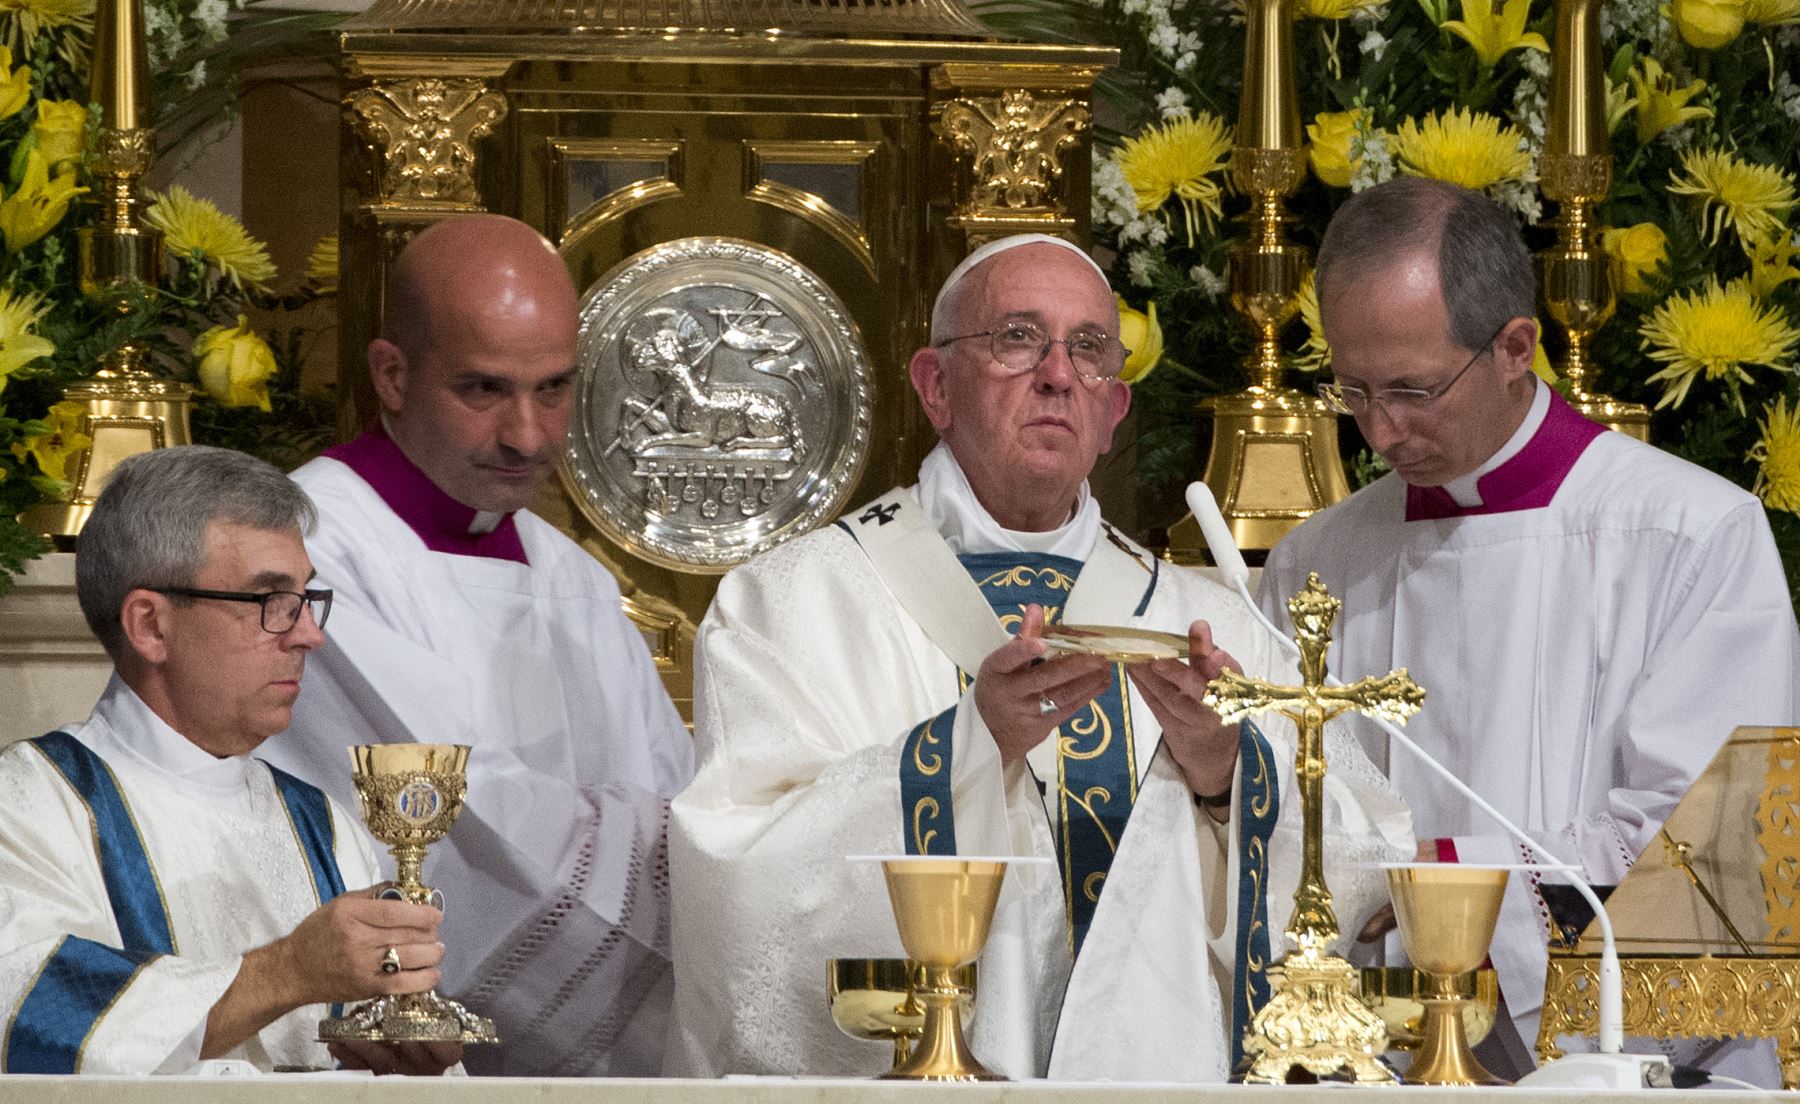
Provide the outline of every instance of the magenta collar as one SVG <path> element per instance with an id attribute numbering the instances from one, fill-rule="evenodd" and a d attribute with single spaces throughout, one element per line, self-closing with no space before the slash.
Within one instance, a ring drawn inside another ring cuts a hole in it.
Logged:
<path id="1" fill-rule="evenodd" d="M 1479 479 L 1476 487 L 1483 504 L 1471 507 L 1460 506 L 1442 486 L 1423 487 L 1407 485 L 1405 518 L 1407 522 L 1528 510 L 1547 507 L 1581 455 L 1606 429 L 1579 413 L 1554 391 L 1544 421 L 1522 451 Z"/>
<path id="2" fill-rule="evenodd" d="M 491 558 L 527 564 L 528 560 L 512 514 L 507 514 L 491 532 L 475 534 L 468 531 L 478 512 L 448 495 L 411 461 L 377 422 L 354 440 L 329 448 L 322 454 L 347 465 L 372 488 L 433 552 Z"/>

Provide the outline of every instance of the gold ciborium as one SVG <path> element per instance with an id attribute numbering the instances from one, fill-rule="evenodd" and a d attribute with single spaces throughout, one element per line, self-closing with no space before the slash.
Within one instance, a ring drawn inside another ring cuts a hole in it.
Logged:
<path id="1" fill-rule="evenodd" d="M 1463 1016 L 1471 996 L 1458 983 L 1458 978 L 1477 968 L 1486 957 L 1496 925 L 1509 871 L 1505 869 L 1454 864 L 1397 866 L 1388 870 L 1390 889 L 1403 945 L 1414 966 L 1428 976 L 1431 984 L 1420 994 L 1425 1009 L 1421 1039 L 1406 1077 L 1410 1083 L 1440 1085 L 1491 1085 L 1508 1083 L 1483 1068 L 1470 1049 Z"/>
<path id="2" fill-rule="evenodd" d="M 917 998 L 922 968 L 910 959 L 832 959 L 828 964 L 828 1001 L 833 1020 L 841 1031 L 856 1039 L 891 1042 L 894 1050 L 892 1068 L 899 1069 L 909 1058 L 913 1044 L 921 1037 L 926 1010 Z M 965 1024 L 972 1018 L 977 966 L 971 963 L 956 969 L 953 974 L 959 993 L 959 1012 Z"/>
<path id="3" fill-rule="evenodd" d="M 1387 1025 L 1389 1050 L 1409 1053 L 1419 1048 L 1425 1011 L 1424 996 L 1433 990 L 1431 975 L 1411 966 L 1366 967 L 1361 970 L 1359 998 Z M 1496 972 L 1489 966 L 1453 978 L 1456 989 L 1468 999 L 1460 1010 L 1466 1040 L 1472 1045 L 1480 1043 L 1491 1031 L 1497 1015 L 1499 990 Z"/>
<path id="4" fill-rule="evenodd" d="M 957 970 L 975 961 L 985 944 L 1007 866 L 1006 860 L 911 856 L 881 860 L 902 944 L 922 972 L 914 994 L 924 1010 L 919 1042 L 909 1057 L 881 1077 L 887 1079 L 946 1081 L 991 1081 L 1008 1079 L 985 1068 L 972 1054 L 963 1035 L 961 1013 L 962 993 L 957 981 Z"/>
<path id="5" fill-rule="evenodd" d="M 396 863 L 396 878 L 379 896 L 441 907 L 442 895 L 421 882 L 421 869 L 428 846 L 445 836 L 460 812 L 466 792 L 467 745 L 391 744 L 351 746 L 353 778 L 363 818 L 374 836 L 388 845 Z M 465 1043 L 499 1042 L 492 1020 L 467 1011 L 461 1004 L 431 992 L 391 995 L 364 1002 L 343 1016 L 327 1018 L 320 1023 L 319 1038 L 325 1042 L 355 1040 L 387 1042 L 459 1041 Z"/>

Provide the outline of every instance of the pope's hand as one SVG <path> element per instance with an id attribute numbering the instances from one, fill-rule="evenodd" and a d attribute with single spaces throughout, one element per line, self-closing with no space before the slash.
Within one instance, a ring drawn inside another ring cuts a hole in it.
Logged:
<path id="1" fill-rule="evenodd" d="M 1189 660 L 1170 659 L 1132 665 L 1127 672 L 1162 727 L 1162 739 L 1192 792 L 1201 795 L 1215 795 L 1231 789 L 1236 770 L 1239 744 L 1238 725 L 1224 723 L 1203 700 L 1208 683 L 1228 669 L 1242 674 L 1242 667 L 1235 658 L 1214 643 L 1210 626 L 1204 619 L 1193 622 L 1189 630 Z"/>
<path id="2" fill-rule="evenodd" d="M 977 672 L 973 700 L 999 748 L 1003 764 L 1011 764 L 1041 742 L 1057 725 L 1080 710 L 1112 683 L 1111 663 L 1098 657 L 1079 655 L 1046 660 L 1042 635 L 1044 616 L 1041 606 L 1027 605 L 1019 635 L 987 656 Z"/>
<path id="3" fill-rule="evenodd" d="M 444 948 L 437 935 L 443 913 L 428 905 L 373 898 L 380 886 L 343 894 L 306 916 L 290 935 L 270 946 L 279 949 L 281 965 L 305 999 L 299 1003 L 344 1002 L 391 994 L 421 992 L 437 986 Z M 391 947 L 399 961 L 397 970 L 385 973 L 382 963 Z"/>

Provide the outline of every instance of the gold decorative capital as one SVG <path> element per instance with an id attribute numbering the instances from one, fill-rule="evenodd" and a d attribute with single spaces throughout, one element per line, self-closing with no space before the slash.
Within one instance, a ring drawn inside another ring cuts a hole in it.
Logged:
<path id="1" fill-rule="evenodd" d="M 1304 181 L 1307 165 L 1307 155 L 1304 147 L 1286 148 L 1263 148 L 1236 146 L 1232 150 L 1228 166 L 1228 175 L 1233 186 L 1238 192 L 1255 197 L 1281 197 L 1292 193 Z"/>
<path id="2" fill-rule="evenodd" d="M 1603 201 L 1610 189 L 1613 167 L 1611 154 L 1563 154 L 1546 151 L 1540 155 L 1540 187 L 1545 196 L 1560 203 L 1577 202 L 1596 204 Z"/>
<path id="3" fill-rule="evenodd" d="M 480 79 L 415 78 L 380 80 L 345 97 L 347 120 L 370 146 L 380 170 L 379 197 L 385 203 L 414 203 L 438 206 L 480 207 L 474 175 L 476 161 L 475 142 L 490 133 L 507 110 L 505 97 Z"/>
<path id="4" fill-rule="evenodd" d="M 975 181 L 959 213 L 974 215 L 1045 208 L 1055 203 L 1055 185 L 1062 175 L 1061 153 L 1080 145 L 1092 122 L 1087 104 L 1074 98 L 1046 98 L 1024 88 L 1013 88 L 992 97 L 962 96 L 945 104 L 933 128 L 939 138 L 970 159 Z"/>
<path id="5" fill-rule="evenodd" d="M 125 176 L 140 177 L 149 171 L 154 161 L 156 146 L 156 133 L 154 128 L 116 129 L 102 126 L 97 133 L 98 150 L 94 165 L 95 174 L 106 176 Z"/>

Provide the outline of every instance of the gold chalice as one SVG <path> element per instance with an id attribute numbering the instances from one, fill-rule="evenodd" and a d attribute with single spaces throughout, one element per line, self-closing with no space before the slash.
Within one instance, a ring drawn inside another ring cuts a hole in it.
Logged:
<path id="1" fill-rule="evenodd" d="M 395 881 L 380 891 L 382 897 L 441 907 L 442 895 L 421 883 L 421 869 L 428 846 L 442 838 L 454 823 L 466 794 L 467 745 L 387 744 L 351 746 L 353 778 L 363 818 L 374 836 L 388 845 L 397 867 Z M 384 996 L 362 1003 L 343 1016 L 322 1020 L 318 1037 L 325 1042 L 352 1040 L 387 1042 L 455 1041 L 478 1043 L 500 1041 L 491 1020 L 468 1011 L 461 1004 L 430 992 Z"/>
<path id="2" fill-rule="evenodd" d="M 1388 1048 L 1393 1051 L 1412 1052 L 1420 1045 L 1425 1008 L 1422 996 L 1431 990 L 1431 976 L 1410 966 L 1366 967 L 1360 971 L 1360 999 L 1381 1017 L 1388 1031 Z M 1492 1029 L 1497 1014 L 1499 989 L 1496 972 L 1489 966 L 1455 977 L 1454 983 L 1458 991 L 1469 998 L 1460 1008 L 1465 1036 L 1470 1045 L 1479 1044 Z"/>
<path id="3" fill-rule="evenodd" d="M 891 1042 L 894 1049 L 893 1068 L 899 1068 L 908 1058 L 913 1044 L 921 1036 L 926 1012 L 916 995 L 922 968 L 909 959 L 833 959 L 828 964 L 828 1002 L 834 1022 L 846 1035 L 863 1040 Z M 959 1010 L 965 1023 L 972 1017 L 977 968 L 972 962 L 953 971 L 960 997 Z"/>
<path id="4" fill-rule="evenodd" d="M 885 1079 L 964 1081 L 1007 1080 L 984 1067 L 970 1052 L 963 1033 L 960 1012 L 961 997 L 956 970 L 976 960 L 986 942 L 1007 865 L 1006 860 L 942 858 L 913 856 L 881 860 L 900 936 L 907 954 L 920 965 L 922 977 L 916 987 L 916 999 L 925 1007 L 920 1041 L 907 1060 L 881 1076 Z"/>
<path id="5" fill-rule="evenodd" d="M 1508 875 L 1507 869 L 1454 864 L 1418 865 L 1388 868 L 1389 885 L 1402 941 L 1412 964 L 1430 978 L 1422 997 L 1424 1016 L 1421 1039 L 1406 1077 L 1409 1083 L 1441 1085 L 1490 1085 L 1507 1083 L 1482 1067 L 1470 1049 L 1462 1013 L 1471 997 L 1458 983 L 1458 977 L 1475 969 L 1485 960 L 1498 917 Z"/>

